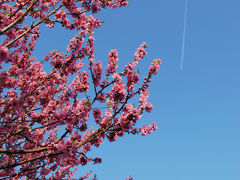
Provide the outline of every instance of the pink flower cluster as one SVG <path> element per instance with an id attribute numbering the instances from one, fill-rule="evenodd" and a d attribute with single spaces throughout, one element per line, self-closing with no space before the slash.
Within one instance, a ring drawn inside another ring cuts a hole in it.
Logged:
<path id="1" fill-rule="evenodd" d="M 63 11 L 62 10 L 58 10 L 55 14 L 55 19 L 58 20 L 58 21 L 62 19 L 63 21 L 67 18 L 67 14 Z"/>
<path id="2" fill-rule="evenodd" d="M 127 180 L 132 180 L 134 179 L 130 176 L 131 177 L 124 179 Z"/>
<path id="3" fill-rule="evenodd" d="M 142 43 L 136 50 L 133 61 L 127 64 L 121 73 L 118 68 L 118 53 L 116 49 L 111 50 L 108 55 L 108 62 L 105 67 L 104 62 L 96 61 L 94 31 L 102 25 L 101 21 L 91 15 L 100 12 L 104 8 L 114 8 L 128 5 L 127 0 L 64 0 L 60 1 L 54 0 L 21 0 L 15 1 L 9 0 L 0 2 L 0 34 L 1 38 L 0 51 L 0 149 L 1 156 L 0 167 L 0 179 L 40 179 L 71 179 L 76 171 L 75 167 L 88 165 L 89 163 L 98 164 L 102 162 L 101 157 L 91 158 L 89 152 L 94 150 L 107 140 L 111 142 L 116 141 L 126 133 L 147 135 L 157 129 L 156 123 L 138 128 L 138 123 L 143 113 L 152 111 L 152 106 L 148 101 L 149 94 L 148 89 L 152 76 L 157 73 L 161 63 L 161 59 L 155 59 L 149 69 L 148 76 L 144 78 L 142 85 L 140 76 L 135 69 L 146 53 L 146 43 Z M 73 30 L 78 32 L 71 39 L 64 52 L 52 49 L 45 58 L 40 60 L 32 56 L 43 24 L 51 28 L 63 27 L 67 30 Z M 91 176 L 91 172 L 79 178 L 86 179 Z M 138 103 L 134 105 L 135 98 L 139 98 Z"/>
<path id="4" fill-rule="evenodd" d="M 106 69 L 106 73 L 108 73 L 113 74 L 118 66 L 117 67 L 118 57 L 118 53 L 116 49 L 114 49 L 110 51 L 109 54 L 109 60 L 108 67 Z"/>
<path id="5" fill-rule="evenodd" d="M 93 67 L 94 74 L 93 78 L 94 86 L 98 86 L 100 83 L 101 78 L 102 74 L 102 63 L 100 62 L 95 62 L 94 65 L 94 69 Z"/>
<path id="6" fill-rule="evenodd" d="M 113 77 L 115 77 L 116 81 L 116 83 L 112 86 L 112 90 L 107 93 L 107 94 L 109 97 L 109 104 L 112 100 L 113 101 L 117 103 L 121 102 L 125 99 L 127 91 L 126 86 L 124 85 L 122 80 L 120 76 L 116 72 Z M 111 105 L 110 103 L 109 105 Z"/>
<path id="7" fill-rule="evenodd" d="M 153 122 L 152 125 L 147 124 L 149 125 L 145 126 L 144 125 L 141 129 L 140 127 L 140 131 L 142 134 L 144 136 L 148 134 L 150 134 L 157 129 L 156 123 Z"/>
<path id="8" fill-rule="evenodd" d="M 161 61 L 160 59 L 155 59 L 149 69 L 149 75 L 156 75 L 160 67 Z"/>
<path id="9" fill-rule="evenodd" d="M 0 63 L 4 62 L 2 61 L 7 62 L 8 58 L 8 56 L 9 52 L 7 47 L 3 46 L 0 45 Z"/>

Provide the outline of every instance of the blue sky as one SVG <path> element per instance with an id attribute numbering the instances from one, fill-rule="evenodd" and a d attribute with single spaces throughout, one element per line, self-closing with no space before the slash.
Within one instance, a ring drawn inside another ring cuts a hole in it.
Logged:
<path id="1" fill-rule="evenodd" d="M 96 16 L 105 23 L 95 32 L 96 46 L 96 59 L 103 61 L 106 66 L 108 51 L 115 48 L 119 51 L 119 66 L 122 67 L 131 60 L 136 49 L 142 42 L 146 41 L 148 45 L 147 50 L 148 54 L 141 63 L 140 68 L 141 75 L 145 75 L 152 60 L 157 57 L 162 59 L 162 65 L 158 75 L 152 80 L 150 100 L 154 107 L 152 114 L 145 114 L 142 119 L 140 125 L 147 124 L 155 120 L 158 124 L 158 130 L 148 136 L 126 136 L 113 143 L 105 142 L 100 148 L 92 150 L 91 155 L 103 157 L 103 163 L 92 167 L 79 168 L 79 173 L 83 174 L 90 169 L 94 170 L 100 180 L 119 180 L 131 176 L 138 180 L 240 180 L 240 130 L 240 38 L 239 8 L 240 4 L 239 0 L 224 1 L 214 0 L 209 1 L 205 0 L 200 1 L 188 0 L 188 9 L 184 64 L 181 72 L 180 66 L 182 43 L 184 11 L 184 0 L 147 0 L 131 0 L 128 7 L 112 10 L 104 10 Z M 73 35 L 61 30 L 53 31 L 42 30 L 42 36 L 46 35 L 48 42 L 43 38 L 39 39 L 40 46 L 35 51 L 42 58 L 50 49 L 65 49 L 65 45 Z"/>

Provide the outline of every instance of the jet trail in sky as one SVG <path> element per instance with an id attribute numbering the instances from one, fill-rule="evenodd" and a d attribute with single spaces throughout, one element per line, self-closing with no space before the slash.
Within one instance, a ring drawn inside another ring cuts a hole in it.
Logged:
<path id="1" fill-rule="evenodd" d="M 180 68 L 182 72 L 183 69 L 184 58 L 185 46 L 186 33 L 187 23 L 187 0 L 185 0 L 185 4 L 184 15 L 184 25 L 183 30 L 182 45 L 181 57 L 181 61 Z"/>

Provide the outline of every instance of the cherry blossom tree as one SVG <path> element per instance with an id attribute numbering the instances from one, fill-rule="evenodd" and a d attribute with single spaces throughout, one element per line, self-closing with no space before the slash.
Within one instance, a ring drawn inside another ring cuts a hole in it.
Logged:
<path id="1" fill-rule="evenodd" d="M 4 179 L 54 179 L 71 178 L 78 168 L 89 163 L 97 164 L 103 161 L 98 157 L 89 157 L 88 153 L 94 146 L 98 147 L 106 140 L 113 142 L 126 133 L 148 135 L 157 128 L 155 122 L 139 128 L 135 126 L 145 111 L 150 112 L 153 106 L 148 102 L 149 93 L 148 89 L 152 76 L 156 75 L 161 63 L 161 59 L 154 59 L 145 78 L 140 80 L 136 67 L 146 54 L 146 43 L 142 43 L 137 49 L 132 60 L 125 66 L 122 72 L 118 71 L 118 52 L 115 48 L 108 53 L 108 66 L 103 70 L 103 63 L 94 58 L 94 30 L 100 27 L 102 23 L 92 15 L 106 8 L 116 8 L 128 5 L 126 0 L 14 0 L 0 0 L 0 7 L 0 103 L 0 177 Z M 50 28 L 64 28 L 70 31 L 76 29 L 78 33 L 70 40 L 65 52 L 54 50 L 50 51 L 43 59 L 39 60 L 32 55 L 37 41 L 40 36 L 40 27 L 43 23 Z M 44 70 L 43 64 L 49 65 L 50 73 Z M 85 179 L 91 176 L 89 172 L 78 179 Z M 133 98 L 139 98 L 135 106 L 131 103 Z M 88 124 L 94 124 L 94 128 Z M 99 107 L 107 107 L 103 109 Z"/>

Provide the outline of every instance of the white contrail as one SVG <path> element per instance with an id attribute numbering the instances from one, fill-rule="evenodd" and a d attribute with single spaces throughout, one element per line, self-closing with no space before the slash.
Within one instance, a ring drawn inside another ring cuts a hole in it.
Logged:
<path id="1" fill-rule="evenodd" d="M 186 33 L 187 23 L 187 0 L 185 0 L 185 4 L 184 17 L 184 22 L 183 33 L 182 44 L 181 59 L 181 63 L 180 68 L 182 72 L 183 69 L 184 58 L 185 46 Z"/>

